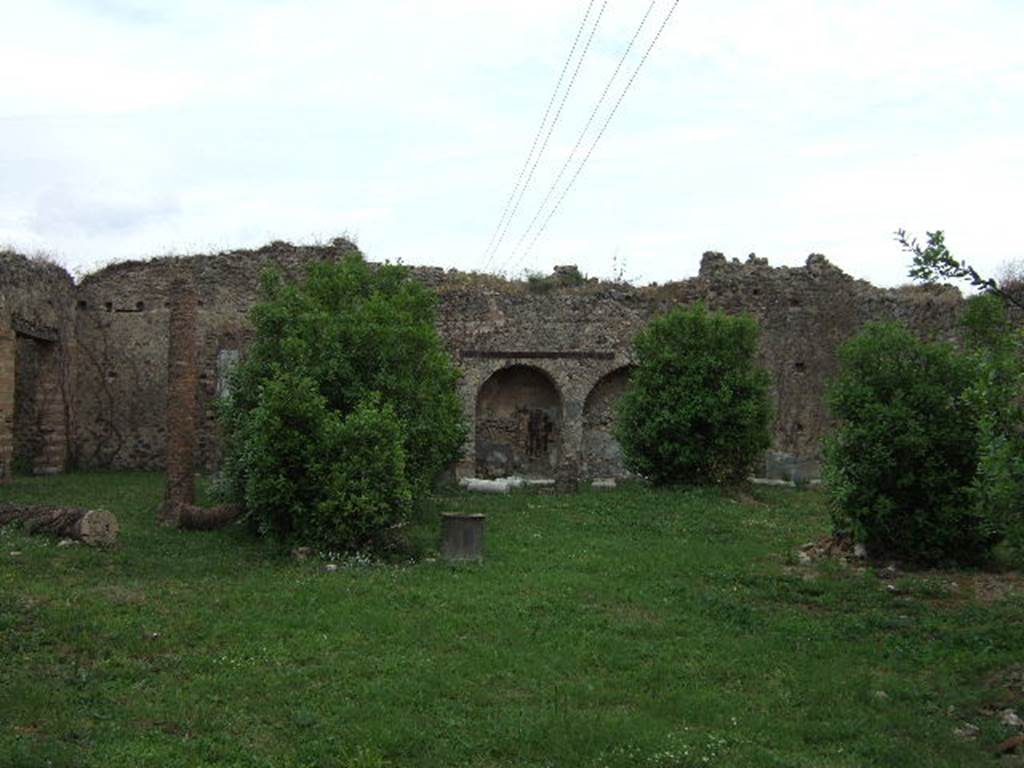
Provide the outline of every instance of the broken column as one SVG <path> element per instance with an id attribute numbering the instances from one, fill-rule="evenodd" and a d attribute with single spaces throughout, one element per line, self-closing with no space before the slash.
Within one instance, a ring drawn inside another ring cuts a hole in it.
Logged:
<path id="1" fill-rule="evenodd" d="M 172 282 L 169 309 L 167 428 L 167 446 L 166 465 L 167 483 L 164 503 L 159 514 L 159 522 L 178 525 L 181 508 L 194 505 L 195 489 L 194 451 L 197 432 L 198 357 L 197 350 L 197 298 L 194 284 L 190 278 L 177 278 Z"/>
<path id="2" fill-rule="evenodd" d="M 30 533 L 38 533 L 49 534 L 58 538 L 78 541 L 91 546 L 109 546 L 116 543 L 119 527 L 116 519 L 111 513 L 104 510 L 93 510 L 81 508 L 57 507 L 0 502 L 0 526 L 18 522 Z"/>

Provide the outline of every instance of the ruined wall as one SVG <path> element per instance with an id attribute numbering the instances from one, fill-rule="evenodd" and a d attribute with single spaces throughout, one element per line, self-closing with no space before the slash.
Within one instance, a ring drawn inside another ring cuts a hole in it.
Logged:
<path id="1" fill-rule="evenodd" d="M 712 308 L 732 312 L 749 311 L 757 320 L 761 329 L 759 359 L 772 375 L 775 409 L 773 447 L 815 466 L 829 422 L 824 389 L 838 371 L 837 348 L 866 322 L 873 320 L 901 320 L 925 336 L 953 339 L 962 298 L 957 290 L 920 288 L 885 290 L 852 278 L 820 256 L 810 256 L 803 268 L 772 268 L 763 260 L 729 261 L 719 254 L 707 253 L 697 278 L 644 288 L 591 283 L 533 294 L 524 285 L 487 288 L 450 279 L 439 286 L 442 310 L 441 331 L 465 374 L 461 386 L 467 417 L 473 417 L 477 394 L 495 372 L 512 365 L 531 365 L 549 376 L 562 396 L 562 459 L 577 462 L 586 477 L 611 477 L 624 475 L 610 428 L 616 398 L 626 383 L 622 379 L 612 386 L 608 376 L 633 364 L 629 341 L 653 317 L 678 305 L 703 300 Z M 472 471 L 472 461 L 466 460 L 461 471 Z M 467 457 L 475 456 L 473 444 L 468 444 Z"/>
<path id="2" fill-rule="evenodd" d="M 0 475 L 11 470 L 39 473 L 53 473 L 65 470 L 69 454 L 69 437 L 74 414 L 71 399 L 71 376 L 75 352 L 73 326 L 74 286 L 71 277 L 58 265 L 0 251 L 0 468 Z"/>
<path id="3" fill-rule="evenodd" d="M 438 287 L 440 298 L 440 332 L 464 375 L 459 385 L 467 419 L 471 425 L 492 378 L 513 367 L 536 370 L 552 383 L 561 404 L 557 427 L 558 461 L 579 467 L 583 435 L 583 406 L 589 392 L 604 375 L 631 363 L 630 339 L 652 313 L 652 308 L 638 290 L 616 286 L 592 285 L 532 292 L 522 283 L 489 288 L 470 281 L 464 283 L 454 276 Z M 473 440 L 479 436 L 490 444 L 488 451 L 493 453 L 497 447 L 493 435 L 470 433 L 459 473 L 475 474 L 485 462 Z M 531 404 L 521 401 L 518 406 L 533 410 Z"/>
<path id="4" fill-rule="evenodd" d="M 748 311 L 756 318 L 760 329 L 760 362 L 771 374 L 776 411 L 773 444 L 774 449 L 809 459 L 817 459 L 822 439 L 831 426 L 825 400 L 826 385 L 838 374 L 838 347 L 868 321 L 899 320 L 924 337 L 954 340 L 963 298 L 955 288 L 912 287 L 897 289 L 879 289 L 864 281 L 851 278 L 820 255 L 809 256 L 804 267 L 771 268 L 764 259 L 749 258 L 746 262 L 727 261 L 721 254 L 705 254 L 698 279 L 656 290 L 664 306 L 701 297 L 713 308 L 731 312 Z"/>
<path id="5" fill-rule="evenodd" d="M 0 484 L 9 481 L 13 470 L 14 438 L 14 420 L 15 402 L 14 398 L 15 382 L 15 362 L 16 340 L 13 330 L 0 326 Z"/>
<path id="6" fill-rule="evenodd" d="M 198 306 L 199 372 L 199 445 L 196 459 L 200 466 L 212 466 L 220 454 L 213 404 L 229 360 L 248 345 L 252 333 L 247 315 L 258 295 L 261 275 L 269 266 L 289 278 L 299 278 L 312 260 L 335 259 L 356 247 L 344 239 L 323 247 L 296 247 L 278 242 L 255 251 L 238 251 L 214 255 L 119 263 L 84 278 L 77 289 L 76 333 L 81 358 L 75 372 L 75 403 L 78 414 L 74 442 L 77 460 L 83 467 L 163 468 L 165 457 L 169 309 L 174 281 L 185 277 L 196 287 Z"/>
<path id="7" fill-rule="evenodd" d="M 615 403 L 626 385 L 632 362 L 631 339 L 648 320 L 676 305 L 703 300 L 712 308 L 753 313 L 761 328 L 760 359 L 772 375 L 776 411 L 773 448 L 814 463 L 829 423 L 823 393 L 838 368 L 836 348 L 869 320 L 900 319 L 926 336 L 953 337 L 961 301 L 956 289 L 880 289 L 849 277 L 822 257 L 812 256 L 802 268 L 773 268 L 753 257 L 742 263 L 709 252 L 695 278 L 659 286 L 639 287 L 575 279 L 565 270 L 547 282 L 526 283 L 428 268 L 415 268 L 414 275 L 438 293 L 440 334 L 463 374 L 459 388 L 470 432 L 458 470 L 463 474 L 499 474 L 505 469 L 535 474 L 547 471 L 547 464 L 579 468 L 585 477 L 623 475 L 611 429 Z M 257 298 L 261 272 L 270 265 L 289 277 L 300 277 L 312 260 L 337 259 L 355 246 L 342 239 L 323 247 L 297 247 L 278 242 L 259 250 L 116 264 L 84 279 L 77 288 L 64 288 L 74 315 L 73 438 L 73 457 L 84 467 L 161 468 L 166 452 L 168 309 L 175 279 L 186 277 L 196 286 L 198 303 L 199 380 L 197 463 L 208 468 L 216 464 L 220 446 L 212 403 L 224 384 L 224 375 L 252 339 L 248 313 Z M 523 384 L 525 380 L 548 382 L 551 392 Z M 0 373 L 3 368 L 3 341 L 0 337 Z"/>

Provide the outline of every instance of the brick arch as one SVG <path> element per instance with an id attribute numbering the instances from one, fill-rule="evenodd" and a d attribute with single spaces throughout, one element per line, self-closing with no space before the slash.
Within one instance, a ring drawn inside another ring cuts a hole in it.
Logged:
<path id="1" fill-rule="evenodd" d="M 595 384 L 587 395 L 583 406 L 582 475 L 586 478 L 623 478 L 631 475 L 624 467 L 620 445 L 613 435 L 616 403 L 627 387 L 634 365 L 625 365 L 607 372 Z"/>
<path id="2" fill-rule="evenodd" d="M 516 475 L 539 477 L 552 477 L 561 458 L 564 416 L 562 395 L 552 376 L 538 366 L 514 364 L 497 369 L 485 380 L 477 392 L 475 407 L 475 472 L 480 477 Z"/>

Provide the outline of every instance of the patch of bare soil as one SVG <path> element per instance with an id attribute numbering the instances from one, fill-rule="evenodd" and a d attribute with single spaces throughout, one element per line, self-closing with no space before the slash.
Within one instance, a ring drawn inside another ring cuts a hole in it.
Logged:
<path id="1" fill-rule="evenodd" d="M 855 560 L 863 560 L 867 557 L 863 547 L 854 544 L 850 537 L 838 535 L 828 535 L 807 543 L 800 547 L 797 554 L 799 562 L 804 565 L 826 559 L 838 559 L 844 561 Z"/>
<path id="2" fill-rule="evenodd" d="M 940 603 L 972 601 L 989 604 L 1024 595 L 1024 575 L 1017 571 L 949 570 L 908 568 L 893 562 L 871 560 L 862 546 L 855 544 L 849 537 L 830 535 L 802 545 L 796 552 L 798 562 L 804 572 L 819 561 L 833 560 L 861 572 L 870 569 L 885 585 L 886 590 L 896 594 L 911 593 L 934 604 Z"/>
<path id="3" fill-rule="evenodd" d="M 980 602 L 985 603 L 999 602 L 1013 596 L 1024 594 L 1024 579 L 1019 572 L 1010 571 L 1002 573 L 981 573 L 973 574 L 965 580 L 972 584 L 974 597 Z"/>

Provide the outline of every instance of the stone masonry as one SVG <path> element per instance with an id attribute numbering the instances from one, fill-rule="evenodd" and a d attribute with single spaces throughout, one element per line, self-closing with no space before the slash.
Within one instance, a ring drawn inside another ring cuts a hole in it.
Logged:
<path id="1" fill-rule="evenodd" d="M 16 339 L 14 333 L 10 329 L 0 326 L 0 484 L 8 481 L 11 475 L 14 451 L 14 421 L 15 357 Z"/>
<path id="2" fill-rule="evenodd" d="M 70 439 L 73 422 L 70 386 L 76 351 L 74 328 L 74 282 L 60 266 L 0 250 L 0 464 L 5 472 L 16 470 L 44 474 L 65 471 L 71 450 Z"/>
<path id="3" fill-rule="evenodd" d="M 901 320 L 923 336 L 954 339 L 962 299 L 956 289 L 913 287 L 883 290 L 848 276 L 821 256 L 811 255 L 804 266 L 775 268 L 753 257 L 741 262 L 708 252 L 696 277 L 663 285 L 640 287 L 582 279 L 566 268 L 546 280 L 525 282 L 431 268 L 413 268 L 413 275 L 438 293 L 439 332 L 462 375 L 458 389 L 471 430 L 456 471 L 461 475 L 623 476 L 624 471 L 612 431 L 615 401 L 628 384 L 634 334 L 652 318 L 676 305 L 704 301 L 710 308 L 753 314 L 761 329 L 759 358 L 772 376 L 775 407 L 773 456 L 790 455 L 813 471 L 829 421 L 824 395 L 828 381 L 837 373 L 837 347 L 870 320 Z M 13 378 L 37 381 L 15 403 L 13 424 L 13 442 L 32 455 L 7 461 L 39 472 L 58 465 L 62 455 L 80 467 L 163 468 L 168 460 L 168 369 L 172 305 L 183 283 L 195 286 L 195 332 L 198 396 L 194 449 L 198 466 L 209 470 L 218 464 L 220 447 L 213 405 L 226 386 L 226 373 L 252 340 L 249 312 L 258 298 L 261 273 L 270 267 L 290 278 L 301 278 L 311 261 L 338 259 L 356 247 L 341 238 L 326 246 L 300 247 L 278 242 L 257 250 L 114 264 L 75 283 L 61 270 L 8 253 L 0 255 L 0 328 L 10 322 L 18 349 L 26 348 Z M 0 413 L 5 413 L 3 370 L 10 371 L 10 334 L 0 337 Z M 0 425 L 0 458 L 12 451 Z"/>

